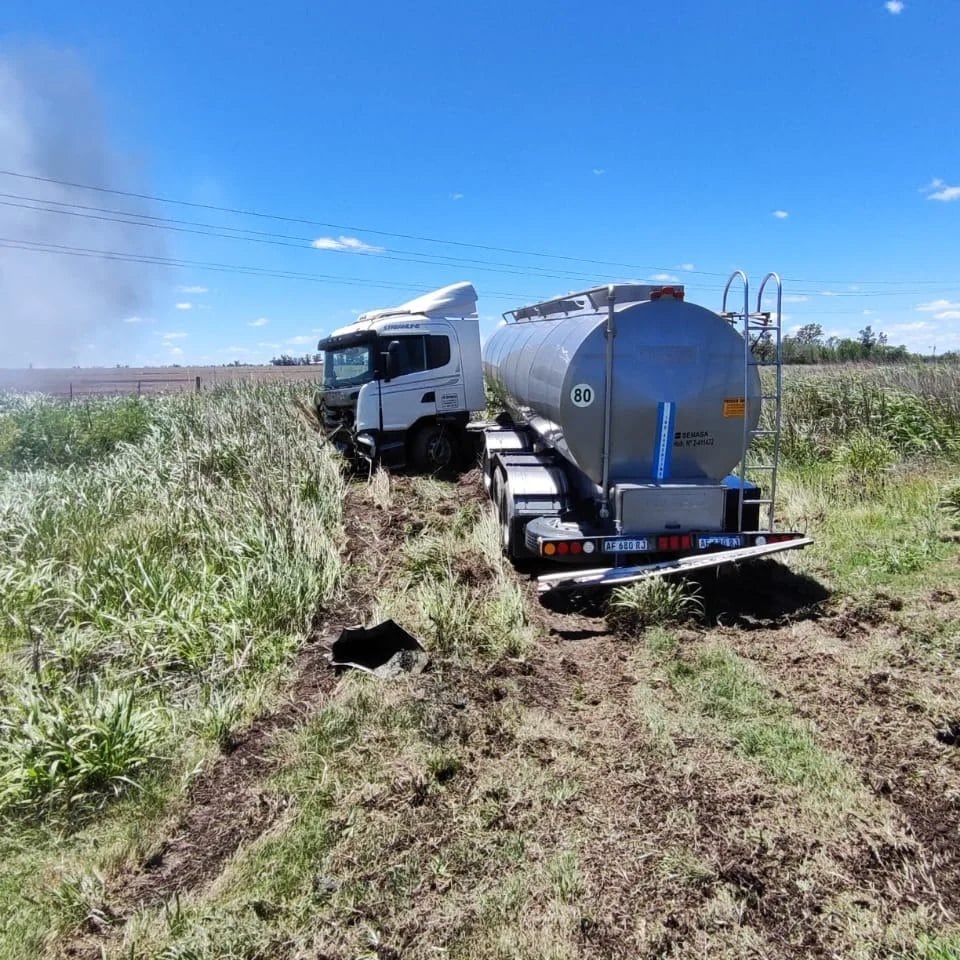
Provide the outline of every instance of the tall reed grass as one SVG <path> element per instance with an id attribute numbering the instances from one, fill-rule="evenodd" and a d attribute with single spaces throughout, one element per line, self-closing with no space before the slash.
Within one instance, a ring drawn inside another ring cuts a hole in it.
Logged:
<path id="1" fill-rule="evenodd" d="M 341 572 L 339 554 L 344 483 L 337 464 L 292 407 L 292 388 L 281 385 L 239 385 L 205 395 L 188 395 L 77 408 L 44 401 L 13 406 L 15 425 L 44 423 L 54 437 L 73 431 L 77 446 L 54 443 L 56 457 L 44 456 L 44 446 L 31 441 L 21 469 L 0 470 L 0 813 L 56 814 L 79 807 L 85 809 L 131 786 L 137 776 L 176 752 L 178 739 L 216 726 L 207 715 L 217 704 L 255 696 L 262 682 L 285 665 L 310 615 L 334 596 Z M 111 435 L 96 457 L 89 437 Z M 25 450 L 19 440 L 7 450 Z"/>
<path id="2" fill-rule="evenodd" d="M 867 460 L 932 456 L 952 458 L 960 457 L 960 366 L 949 364 L 925 364 L 886 366 L 850 365 L 813 368 L 788 368 L 785 372 L 782 445 L 784 459 L 801 464 L 841 456 L 853 445 L 861 456 L 871 442 L 879 449 L 867 456 Z M 769 426 L 773 413 L 772 403 L 764 407 L 764 420 Z"/>

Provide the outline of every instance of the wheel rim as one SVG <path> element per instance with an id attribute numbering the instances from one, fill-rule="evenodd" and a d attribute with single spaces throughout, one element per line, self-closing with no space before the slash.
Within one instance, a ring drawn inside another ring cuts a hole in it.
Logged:
<path id="1" fill-rule="evenodd" d="M 442 469 L 448 466 L 452 460 L 453 450 L 450 440 L 442 434 L 439 434 L 434 437 L 432 437 L 427 445 L 427 456 L 431 465 L 435 469 Z"/>

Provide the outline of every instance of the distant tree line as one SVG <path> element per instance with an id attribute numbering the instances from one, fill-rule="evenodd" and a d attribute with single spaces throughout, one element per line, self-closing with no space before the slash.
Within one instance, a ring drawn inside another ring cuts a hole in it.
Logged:
<path id="1" fill-rule="evenodd" d="M 271 359 L 271 364 L 279 366 L 292 366 L 321 364 L 323 358 L 321 353 L 307 354 L 301 356 L 294 356 L 285 354 Z"/>
<path id="2" fill-rule="evenodd" d="M 799 328 L 795 334 L 784 336 L 782 340 L 783 359 L 786 364 L 816 364 L 864 361 L 880 363 L 898 363 L 928 359 L 925 355 L 911 353 L 904 345 L 893 346 L 889 344 L 887 335 L 882 332 L 875 332 L 869 324 L 859 332 L 856 338 L 824 337 L 822 326 L 817 323 L 809 323 Z M 775 351 L 771 334 L 762 334 L 754 351 L 764 359 L 772 359 Z M 943 360 L 960 359 L 956 353 L 948 353 L 941 356 Z"/>

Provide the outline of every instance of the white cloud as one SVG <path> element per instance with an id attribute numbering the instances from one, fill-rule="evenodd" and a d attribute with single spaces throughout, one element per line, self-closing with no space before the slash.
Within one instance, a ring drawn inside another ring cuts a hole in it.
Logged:
<path id="1" fill-rule="evenodd" d="M 690 272 L 695 270 L 695 265 L 692 263 L 683 263 L 677 268 L 683 271 Z"/>
<path id="2" fill-rule="evenodd" d="M 152 322 L 149 318 L 146 318 L 138 316 L 132 316 L 124 318 L 122 322 L 129 324 L 139 324 L 143 323 Z"/>
<path id="3" fill-rule="evenodd" d="M 315 337 L 306 335 L 299 335 L 287 339 L 285 343 L 289 345 L 302 345 L 314 342 Z"/>
<path id="4" fill-rule="evenodd" d="M 779 209 L 772 212 L 772 216 L 778 219 L 785 219 L 789 217 L 789 212 Z"/>
<path id="5" fill-rule="evenodd" d="M 921 312 L 929 312 L 934 313 L 946 310 L 953 310 L 960 309 L 960 303 L 955 303 L 945 299 L 938 299 L 929 302 L 918 304 L 915 309 Z"/>
<path id="6" fill-rule="evenodd" d="M 251 321 L 246 324 L 251 327 L 261 327 L 266 326 L 270 322 L 268 318 L 261 317 Z"/>
<path id="7" fill-rule="evenodd" d="M 944 188 L 928 195 L 928 199 L 936 200 L 945 202 L 949 202 L 960 199 L 960 186 L 945 186 Z"/>
<path id="8" fill-rule="evenodd" d="M 889 13 L 893 15 L 899 15 L 905 7 L 903 0 L 886 0 L 884 6 Z"/>
<path id="9" fill-rule="evenodd" d="M 934 319 L 942 321 L 952 321 L 960 319 L 960 310 L 947 310 L 933 315 Z"/>
<path id="10" fill-rule="evenodd" d="M 782 299 L 784 303 L 800 303 L 807 302 L 809 298 L 805 295 L 791 294 L 784 295 Z"/>
<path id="11" fill-rule="evenodd" d="M 185 332 L 170 332 L 162 334 L 162 339 L 168 342 L 187 338 L 188 334 Z"/>
<path id="12" fill-rule="evenodd" d="M 861 312 L 863 316 L 869 316 L 874 315 L 875 311 L 869 309 L 865 309 Z"/>
<path id="13" fill-rule="evenodd" d="M 233 354 L 248 354 L 252 352 L 249 348 L 238 346 L 231 345 L 223 350 L 224 353 Z"/>
<path id="14" fill-rule="evenodd" d="M 208 288 L 201 286 L 178 286 L 178 292 L 189 294 L 204 294 L 208 292 Z"/>
<path id="15" fill-rule="evenodd" d="M 177 346 L 171 346 L 169 350 L 169 355 L 174 357 L 178 357 L 183 355 L 183 349 Z"/>
<path id="16" fill-rule="evenodd" d="M 935 178 L 926 186 L 921 188 L 921 192 L 927 193 L 927 199 L 945 202 L 949 202 L 960 199 L 960 186 L 950 186 L 941 178 Z"/>
<path id="17" fill-rule="evenodd" d="M 383 251 L 383 247 L 368 244 L 357 238 L 344 236 L 336 238 L 330 237 L 321 237 L 314 240 L 311 245 L 317 249 L 323 250 L 342 251 L 356 253 L 377 253 Z"/>
<path id="18" fill-rule="evenodd" d="M 449 199 L 456 201 L 464 198 L 464 194 L 459 192 L 453 192 L 449 194 Z"/>
<path id="19" fill-rule="evenodd" d="M 176 309 L 182 311 L 188 311 L 192 309 L 193 305 L 191 302 L 177 302 L 176 305 Z"/>
<path id="20" fill-rule="evenodd" d="M 281 345 L 280 343 L 268 342 L 258 342 L 256 346 L 277 350 L 275 349 L 280 349 Z"/>
<path id="21" fill-rule="evenodd" d="M 607 171 L 603 168 L 593 168 L 592 172 L 596 176 L 603 176 Z"/>
<path id="22" fill-rule="evenodd" d="M 830 290 L 824 290 L 819 292 L 819 296 L 831 297 L 835 297 L 840 295 L 838 293 Z"/>
<path id="23" fill-rule="evenodd" d="M 679 282 L 679 277 L 666 273 L 660 273 L 655 275 L 654 275 L 652 279 L 659 282 Z"/>
<path id="24" fill-rule="evenodd" d="M 890 325 L 887 331 L 889 333 L 896 333 L 913 332 L 922 330 L 931 329 L 933 325 L 926 321 L 916 321 L 912 322 Z"/>

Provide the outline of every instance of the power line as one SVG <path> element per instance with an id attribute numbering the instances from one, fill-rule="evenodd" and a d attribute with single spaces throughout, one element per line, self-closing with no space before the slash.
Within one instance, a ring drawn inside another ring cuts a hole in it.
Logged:
<path id="1" fill-rule="evenodd" d="M 422 292 L 423 284 L 418 284 L 271 269 L 245 265 L 165 257 L 119 251 L 101 250 L 27 239 L 0 237 L 0 249 L 10 249 L 25 252 L 133 263 L 179 269 L 203 269 L 222 273 L 277 279 L 362 287 L 376 289 Z M 484 290 L 483 294 L 486 298 L 508 301 L 513 304 L 536 302 L 545 299 L 545 295 L 491 290 Z M 821 316 L 861 316 L 860 311 L 817 311 L 806 316 L 810 322 Z M 893 294 L 865 294 L 869 296 L 887 296 Z"/>
<path id="2" fill-rule="evenodd" d="M 0 206 L 97 221 L 152 228 L 188 234 L 243 241 L 308 250 L 312 244 L 311 238 L 292 235 L 268 233 L 180 219 L 155 217 L 59 201 L 48 200 L 0 192 Z M 327 252 L 338 253 L 433 266 L 464 266 L 485 271 L 522 276 L 534 276 L 550 279 L 601 282 L 595 275 L 562 270 L 550 272 L 541 268 L 441 255 L 431 257 L 412 251 L 400 251 L 381 248 L 364 251 L 339 250 L 323 248 Z M 68 209 L 58 209 L 38 204 L 52 204 Z"/>
<path id="3" fill-rule="evenodd" d="M 146 254 L 133 254 L 121 251 L 99 250 L 55 243 L 17 238 L 0 237 L 0 248 L 19 250 L 25 252 L 44 253 L 176 268 L 195 268 L 227 273 L 283 279 L 292 279 L 312 282 L 422 292 L 422 285 L 334 275 L 312 274 L 293 271 L 276 270 L 242 265 L 155 256 Z M 513 302 L 542 298 L 542 294 L 536 295 L 485 290 L 483 296 Z"/>
<path id="4" fill-rule="evenodd" d="M 312 241 L 307 237 L 250 230 L 194 221 L 137 214 L 62 201 L 48 200 L 16 194 L 0 193 L 0 206 L 104 222 L 112 222 L 189 234 L 302 249 Z M 360 253 L 334 249 L 328 252 L 347 253 L 435 267 L 464 267 L 517 276 L 585 282 L 595 285 L 615 281 L 615 278 L 566 271 L 552 272 L 536 267 L 439 255 L 439 259 L 420 255 L 413 251 L 380 250 Z M 859 291 L 831 292 L 821 296 L 840 297 L 860 297 L 929 295 L 929 291 L 898 290 L 881 292 Z M 721 285 L 697 283 L 698 288 L 708 291 L 720 291 Z M 37 204 L 51 204 L 67 209 L 55 209 Z M 803 295 L 817 295 L 816 291 L 808 291 Z M 679 279 L 675 281 L 662 280 L 653 282 L 683 282 Z M 395 254 L 412 254 L 412 256 L 400 256 Z"/>
<path id="5" fill-rule="evenodd" d="M 495 252 L 611 267 L 618 267 L 645 272 L 669 273 L 677 268 L 636 264 L 577 257 L 411 234 L 392 232 L 371 228 L 288 216 L 241 208 L 223 206 L 141 193 L 0 169 L 0 175 L 36 182 L 87 190 L 135 199 L 250 217 L 395 238 Z M 873 286 L 905 286 L 960 285 L 959 280 L 862 280 L 783 277 L 784 281 L 792 283 L 829 285 L 834 284 Z M 570 272 L 549 274 L 536 267 L 504 264 L 507 269 L 496 272 L 510 272 L 514 267 L 519 271 L 537 271 L 539 275 L 559 279 L 577 279 L 598 280 L 597 276 Z M 474 268 L 491 269 L 495 264 L 489 261 L 472 261 L 440 254 L 443 259 L 466 264 L 474 263 Z M 689 275 L 726 279 L 729 274 L 698 270 L 682 271 Z M 140 220 L 165 220 L 176 223 L 173 219 L 121 211 L 109 211 L 122 213 Z M 217 226 L 216 228 L 269 237 L 269 233 L 238 228 Z M 55 200 L 44 200 L 40 202 L 93 210 L 99 209 Z M 833 295 L 842 296 L 869 295 L 853 292 Z M 408 261 L 434 265 L 429 259 Z M 417 255 L 413 251 L 394 251 Z M 388 255 L 386 259 L 403 259 Z M 297 238 L 308 242 L 309 238 Z M 9 197 L 18 195 L 1 194 Z"/>
<path id="6" fill-rule="evenodd" d="M 596 260 L 565 255 L 480 244 L 462 241 L 388 231 L 352 225 L 339 224 L 305 218 L 293 217 L 241 208 L 236 208 L 141 193 L 0 169 L 0 175 L 120 196 L 153 202 L 176 205 L 262 219 L 320 227 L 325 229 L 342 230 L 408 240 L 496 252 L 605 266 L 621 267 L 633 270 L 667 272 L 672 268 L 648 266 L 612 261 Z M 695 274 L 725 278 L 725 274 L 702 271 L 687 271 Z"/>

